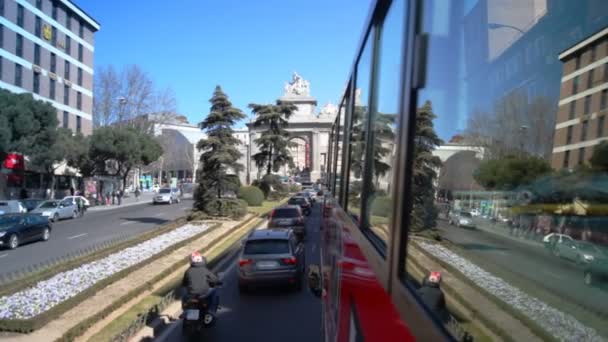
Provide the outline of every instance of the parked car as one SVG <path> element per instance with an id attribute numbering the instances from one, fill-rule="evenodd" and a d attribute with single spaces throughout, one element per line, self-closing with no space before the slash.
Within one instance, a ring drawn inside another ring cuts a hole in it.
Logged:
<path id="1" fill-rule="evenodd" d="M 20 201 L 23 207 L 28 211 L 26 212 L 30 212 L 35 209 L 38 205 L 44 201 L 43 199 L 25 199 Z"/>
<path id="2" fill-rule="evenodd" d="M 464 211 L 454 213 L 450 214 L 449 219 L 449 224 L 451 225 L 455 225 L 458 227 L 466 227 L 473 228 L 475 227 L 471 213 Z"/>
<path id="3" fill-rule="evenodd" d="M 574 241 L 574 239 L 568 235 L 556 233 L 551 233 L 543 237 L 543 244 L 545 248 L 551 252 L 553 252 L 557 244 L 562 242 L 563 240 Z"/>
<path id="4" fill-rule="evenodd" d="M 178 203 L 180 202 L 179 195 L 179 190 L 175 188 L 162 188 L 160 189 L 159 189 L 157 194 L 153 198 L 153 204 L 164 203 L 172 204 L 174 203 Z"/>
<path id="5" fill-rule="evenodd" d="M 28 211 L 27 210 L 20 201 L 16 200 L 7 200 L 3 201 L 0 201 L 0 215 L 6 214 L 17 213 L 25 213 Z"/>
<path id="6" fill-rule="evenodd" d="M 38 207 L 30 213 L 42 215 L 52 222 L 56 222 L 61 219 L 72 218 L 76 218 L 79 216 L 78 207 L 71 199 L 63 200 L 50 200 L 42 202 Z"/>
<path id="7" fill-rule="evenodd" d="M 72 199 L 77 204 L 78 204 L 77 201 L 82 201 L 83 204 L 85 208 L 89 208 L 90 206 L 90 201 L 86 198 L 83 196 L 67 196 L 62 199 L 64 200 L 68 200 Z"/>
<path id="8" fill-rule="evenodd" d="M 313 206 L 315 202 L 309 191 L 304 191 L 299 192 L 294 195 L 294 197 L 304 197 L 308 200 L 312 208 L 312 204 Z"/>
<path id="9" fill-rule="evenodd" d="M 602 280 L 608 279 L 608 253 L 605 248 L 598 248 L 599 253 L 592 256 L 594 258 L 585 264 L 584 275 L 584 283 L 589 286 L 594 285 Z"/>
<path id="10" fill-rule="evenodd" d="M 274 228 L 293 229 L 294 232 L 299 239 L 299 240 L 303 240 L 306 235 L 305 223 L 303 214 L 300 206 L 290 205 L 280 207 L 276 208 L 272 211 L 270 215 L 268 224 L 267 228 Z"/>
<path id="11" fill-rule="evenodd" d="M 569 238 L 563 238 L 555 244 L 553 251 L 554 255 L 577 263 L 578 264 L 584 264 L 592 262 L 597 258 L 603 257 L 604 253 L 597 246 L 592 243 L 584 241 L 579 241 Z"/>
<path id="12" fill-rule="evenodd" d="M 48 219 L 40 215 L 28 214 L 9 214 L 0 216 L 0 246 L 11 249 L 15 249 L 21 244 L 28 242 L 40 240 L 46 241 L 50 238 L 51 226 Z"/>
<path id="13" fill-rule="evenodd" d="M 298 205 L 302 210 L 305 216 L 306 215 L 310 215 L 311 211 L 311 205 L 308 200 L 304 197 L 298 196 L 294 196 L 289 199 L 287 204 L 290 205 Z"/>
<path id="14" fill-rule="evenodd" d="M 305 249 L 302 243 L 297 241 L 292 230 L 283 230 L 263 229 L 253 231 L 244 243 L 238 263 L 238 276 L 239 288 L 242 292 L 248 290 L 251 285 L 258 285 L 287 284 L 299 291 L 302 287 L 303 276 L 305 271 Z"/>
<path id="15" fill-rule="evenodd" d="M 472 211 L 470 212 L 473 217 L 477 217 L 480 216 L 481 212 L 477 209 L 472 209 L 474 210 L 470 210 Z"/>

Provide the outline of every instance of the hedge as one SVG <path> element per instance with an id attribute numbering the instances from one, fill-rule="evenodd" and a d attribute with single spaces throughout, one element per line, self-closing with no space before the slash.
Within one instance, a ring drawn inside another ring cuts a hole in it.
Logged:
<path id="1" fill-rule="evenodd" d="M 111 284 L 124 277 L 128 274 L 150 263 L 157 259 L 170 253 L 188 243 L 197 239 L 206 234 L 211 232 L 221 226 L 217 224 L 199 234 L 195 235 L 188 239 L 182 241 L 171 246 L 154 256 L 121 271 L 99 282 L 75 296 L 57 305 L 45 312 L 30 319 L 20 320 L 0 320 L 0 331 L 9 331 L 23 333 L 28 333 L 37 330 L 88 298 L 92 297 L 99 291 Z"/>
<path id="2" fill-rule="evenodd" d="M 264 194 L 261 189 L 255 186 L 244 186 L 240 188 L 238 194 L 238 198 L 242 199 L 247 202 L 248 206 L 260 206 L 264 200 Z"/>
<path id="3" fill-rule="evenodd" d="M 388 217 L 390 216 L 392 209 L 393 200 L 387 196 L 378 196 L 374 198 L 371 207 L 371 214 L 375 216 Z"/>
<path id="4" fill-rule="evenodd" d="M 229 217 L 235 219 L 239 219 L 247 214 L 247 202 L 239 199 L 227 198 L 220 198 L 211 200 L 205 204 L 204 212 L 213 217 Z"/>

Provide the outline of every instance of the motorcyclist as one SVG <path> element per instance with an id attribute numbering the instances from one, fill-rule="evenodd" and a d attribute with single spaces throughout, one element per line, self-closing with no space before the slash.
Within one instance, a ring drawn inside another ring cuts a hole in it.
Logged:
<path id="1" fill-rule="evenodd" d="M 190 255 L 191 266 L 185 273 L 183 278 L 182 285 L 187 291 L 187 296 L 204 296 L 209 304 L 209 312 L 216 313 L 219 303 L 219 297 L 215 288 L 212 287 L 221 284 L 221 280 L 212 272 L 207 267 L 206 260 L 199 252 L 195 251 Z"/>
<path id="2" fill-rule="evenodd" d="M 447 312 L 445 298 L 440 286 L 441 280 L 441 272 L 431 272 L 428 277 L 425 278 L 420 289 L 418 289 L 418 293 L 424 303 L 441 321 L 445 321 L 447 318 Z"/>

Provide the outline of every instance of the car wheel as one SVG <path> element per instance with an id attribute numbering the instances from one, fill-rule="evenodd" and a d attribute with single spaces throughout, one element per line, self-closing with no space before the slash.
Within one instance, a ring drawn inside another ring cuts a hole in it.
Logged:
<path id="1" fill-rule="evenodd" d="M 553 253 L 555 257 L 560 257 L 560 253 L 558 248 L 554 248 Z"/>
<path id="2" fill-rule="evenodd" d="M 173 204 L 173 200 L 174 199 L 170 198 L 168 203 L 169 205 Z"/>
<path id="3" fill-rule="evenodd" d="M 49 228 L 45 228 L 43 231 L 42 236 L 42 241 L 48 241 L 50 237 L 50 230 Z"/>
<path id="4" fill-rule="evenodd" d="M 57 213 L 56 212 L 53 216 L 52 220 L 53 222 L 57 222 L 59 219 L 59 214 Z"/>
<path id="5" fill-rule="evenodd" d="M 74 211 L 72 217 L 72 219 L 76 219 L 78 216 L 78 212 L 76 211 Z"/>
<path id="6" fill-rule="evenodd" d="M 585 271 L 584 276 L 584 281 L 585 285 L 590 286 L 592 286 L 594 281 L 592 272 L 590 271 Z"/>
<path id="7" fill-rule="evenodd" d="M 17 235 L 16 234 L 12 234 L 9 239 L 8 245 L 10 249 L 16 249 L 19 245 L 19 239 Z"/>

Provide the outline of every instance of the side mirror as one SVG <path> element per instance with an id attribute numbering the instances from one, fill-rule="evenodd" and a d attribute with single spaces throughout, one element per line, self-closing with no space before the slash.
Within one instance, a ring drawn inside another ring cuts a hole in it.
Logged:
<path id="1" fill-rule="evenodd" d="M 314 264 L 310 264 L 308 267 L 307 277 L 308 283 L 309 288 L 313 294 L 317 297 L 321 297 L 322 291 L 322 286 L 320 270 L 319 265 Z"/>

